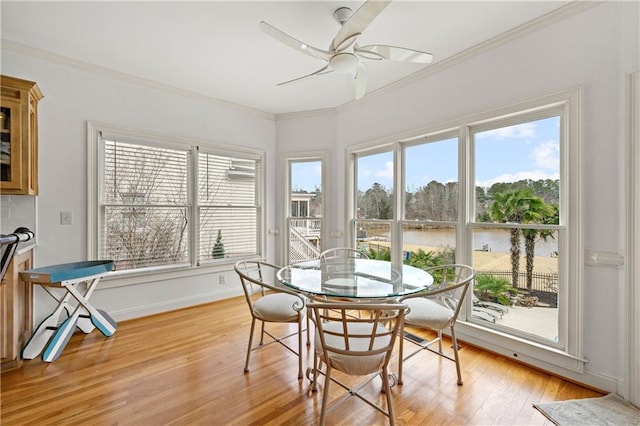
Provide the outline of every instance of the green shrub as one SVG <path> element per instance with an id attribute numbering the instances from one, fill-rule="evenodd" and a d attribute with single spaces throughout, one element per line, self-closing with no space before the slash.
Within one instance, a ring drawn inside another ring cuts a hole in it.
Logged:
<path id="1" fill-rule="evenodd" d="M 445 264 L 442 254 L 434 251 L 430 251 L 426 252 L 419 248 L 417 252 L 411 252 L 408 260 L 405 261 L 406 264 L 422 269 L 425 269 L 434 266 Z"/>
<path id="2" fill-rule="evenodd" d="M 496 277 L 492 275 L 487 275 L 483 274 L 481 275 L 477 275 L 474 288 L 478 297 L 482 300 L 496 302 L 507 306 L 511 305 L 511 300 L 510 296 L 517 293 L 517 289 L 514 289 L 508 279 Z"/>
<path id="3" fill-rule="evenodd" d="M 212 249 L 212 258 L 216 259 L 217 258 L 224 258 L 225 254 L 224 245 L 222 242 L 222 237 L 221 230 L 218 230 L 217 237 Z"/>
<path id="4" fill-rule="evenodd" d="M 391 259 L 391 254 L 389 250 L 383 249 L 376 250 L 372 248 L 369 248 L 368 255 L 371 259 L 380 260 L 390 261 Z"/>

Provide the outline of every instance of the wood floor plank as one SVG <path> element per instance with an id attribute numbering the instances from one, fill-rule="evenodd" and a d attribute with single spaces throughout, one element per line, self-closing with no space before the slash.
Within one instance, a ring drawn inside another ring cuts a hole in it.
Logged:
<path id="1" fill-rule="evenodd" d="M 235 298 L 214 303 L 120 323 L 116 333 L 108 338 L 97 332 L 74 334 L 59 359 L 48 364 L 38 359 L 25 361 L 20 369 L 3 372 L 1 377 L 0 423 L 5 426 L 38 424 L 91 425 L 184 425 L 190 424 L 275 425 L 313 424 L 319 417 L 322 392 L 311 393 L 308 380 L 297 380 L 297 358 L 277 343 L 252 352 L 249 374 L 243 372 L 250 322 L 250 317 L 243 299 Z M 538 402 L 600 396 L 598 392 L 569 382 L 470 345 L 460 350 L 464 386 L 457 386 L 455 364 L 424 350 L 404 364 L 404 385 L 392 387 L 397 423 L 401 425 L 458 424 L 551 424 L 531 406 Z M 357 398 L 350 398 L 329 415 L 328 424 L 342 425 L 365 424 L 387 424 L 386 418 Z M 379 391 L 381 381 L 377 378 L 362 391 L 382 404 L 385 396 Z M 274 325 L 269 328 L 279 335 L 294 331 L 295 325 Z M 303 346 L 304 367 L 312 366 L 313 350 Z M 330 400 L 337 400 L 345 391 L 332 384 Z M 286 340 L 291 346 L 297 347 L 294 337 Z M 416 334 L 431 336 L 429 332 L 415 330 Z M 397 353 L 391 368 L 397 370 Z"/>

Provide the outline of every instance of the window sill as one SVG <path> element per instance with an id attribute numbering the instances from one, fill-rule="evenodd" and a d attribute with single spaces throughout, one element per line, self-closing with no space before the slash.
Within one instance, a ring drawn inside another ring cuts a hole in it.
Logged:
<path id="1" fill-rule="evenodd" d="M 466 322 L 459 322 L 456 326 L 456 333 L 459 338 L 469 343 L 501 354 L 510 358 L 530 364 L 538 365 L 546 370 L 551 370 L 557 366 L 577 373 L 584 373 L 584 365 L 589 361 L 578 356 L 567 353 L 560 349 L 548 346 L 510 335 L 475 324 Z M 541 366 L 549 362 L 549 367 Z"/>

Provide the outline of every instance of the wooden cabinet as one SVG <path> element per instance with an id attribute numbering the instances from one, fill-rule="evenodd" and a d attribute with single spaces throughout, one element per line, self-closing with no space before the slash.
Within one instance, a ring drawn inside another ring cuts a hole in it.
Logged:
<path id="1" fill-rule="evenodd" d="M 1 360 L 0 369 L 4 370 L 19 367 L 22 362 L 21 355 L 22 348 L 30 336 L 33 328 L 33 285 L 20 280 L 19 273 L 33 268 L 33 260 L 32 249 L 25 250 L 18 247 L 0 285 L 0 342 Z"/>
<path id="2" fill-rule="evenodd" d="M 1 75 L 0 80 L 1 93 L 0 98 L 0 133 L 1 137 L 0 178 L 0 194 L 38 195 L 38 133 L 37 114 L 38 102 L 43 96 L 36 83 L 12 77 Z"/>

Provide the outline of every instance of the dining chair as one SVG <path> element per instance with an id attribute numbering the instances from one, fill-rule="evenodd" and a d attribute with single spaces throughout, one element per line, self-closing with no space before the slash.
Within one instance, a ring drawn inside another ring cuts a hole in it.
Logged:
<path id="1" fill-rule="evenodd" d="M 345 273 L 345 269 L 353 268 L 354 266 L 352 260 L 357 259 L 369 259 L 369 256 L 365 252 L 348 247 L 337 247 L 328 249 L 320 253 L 319 257 L 320 259 L 322 270 L 326 277 L 341 278 Z M 341 301 L 347 301 L 350 299 L 336 297 L 334 300 Z M 359 309 L 354 313 L 359 316 L 361 315 L 361 311 Z"/>
<path id="2" fill-rule="evenodd" d="M 437 337 L 429 341 L 416 342 L 412 339 L 408 339 L 420 347 L 416 350 L 404 358 L 404 339 L 400 339 L 399 346 L 398 384 L 402 384 L 402 371 L 404 362 L 422 350 L 426 349 L 456 363 L 457 381 L 458 385 L 463 385 L 458 350 L 458 345 L 455 333 L 455 325 L 466 294 L 476 275 L 476 270 L 472 266 L 457 264 L 447 264 L 424 269 L 434 277 L 434 284 L 426 291 L 401 297 L 399 301 L 408 305 L 408 310 L 404 318 L 401 333 L 404 338 L 404 327 L 406 325 L 433 330 L 437 332 Z M 442 345 L 442 335 L 445 328 L 450 328 L 453 354 L 443 352 Z M 431 349 L 430 345 L 438 342 L 438 350 Z"/>
<path id="3" fill-rule="evenodd" d="M 328 413 L 351 396 L 356 396 L 389 418 L 390 425 L 394 425 L 395 421 L 389 381 L 388 367 L 396 338 L 400 329 L 407 306 L 399 303 L 372 303 L 362 304 L 335 302 L 310 302 L 307 307 L 312 311 L 315 325 L 313 378 L 312 391 L 317 391 L 317 381 L 319 374 L 325 376 L 319 425 L 324 426 Z M 380 377 L 386 398 L 386 410 L 382 407 L 360 394 L 359 390 L 377 377 Z M 353 376 L 370 376 L 353 389 L 332 376 L 334 369 Z M 328 408 L 330 382 L 336 383 L 348 392 Z M 347 313 L 354 308 L 366 310 L 372 314 L 364 318 L 353 317 Z M 322 365 L 326 367 L 322 373 Z"/>
<path id="4" fill-rule="evenodd" d="M 320 253 L 319 257 L 320 257 L 321 262 L 329 262 L 342 261 L 346 259 L 359 259 L 361 258 L 368 259 L 369 257 L 366 253 L 357 249 L 346 247 L 337 247 L 328 249 Z"/>
<path id="5" fill-rule="evenodd" d="M 298 378 L 302 379 L 302 320 L 305 315 L 305 299 L 300 295 L 277 284 L 276 274 L 280 267 L 264 261 L 240 261 L 235 264 L 234 268 L 240 278 L 246 301 L 248 305 L 252 318 L 249 340 L 244 371 L 248 373 L 251 352 L 272 343 L 279 343 L 298 356 Z M 275 336 L 264 328 L 266 322 L 275 323 L 297 323 L 297 331 L 282 337 Z M 260 344 L 254 346 L 253 342 L 256 319 L 261 322 Z M 298 351 L 286 344 L 284 340 L 297 334 L 298 338 Z M 273 339 L 265 344 L 264 339 L 265 334 Z"/>

